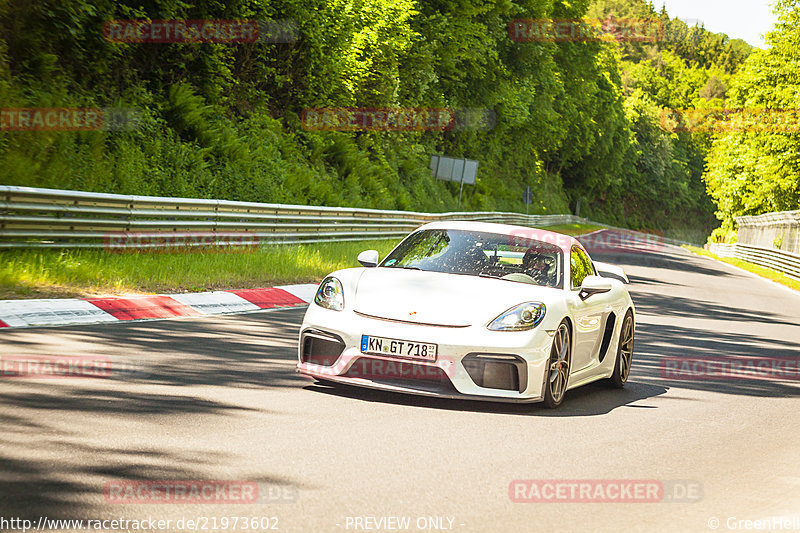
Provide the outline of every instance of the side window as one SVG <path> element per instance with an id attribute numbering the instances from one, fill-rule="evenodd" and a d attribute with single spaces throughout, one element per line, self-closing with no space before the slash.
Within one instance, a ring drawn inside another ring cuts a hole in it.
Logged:
<path id="1" fill-rule="evenodd" d="M 588 257 L 579 247 L 572 247 L 570 258 L 571 280 L 571 290 L 578 290 L 586 277 L 594 274 L 594 269 L 590 259 Z"/>

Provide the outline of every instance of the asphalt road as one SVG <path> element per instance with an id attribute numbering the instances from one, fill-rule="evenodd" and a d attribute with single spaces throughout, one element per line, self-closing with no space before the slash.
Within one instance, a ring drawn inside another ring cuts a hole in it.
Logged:
<path id="1" fill-rule="evenodd" d="M 593 254 L 625 266 L 638 313 L 635 361 L 627 389 L 618 392 L 598 384 L 571 391 L 561 409 L 429 399 L 355 389 L 323 387 L 295 374 L 296 339 L 304 308 L 232 316 L 74 327 L 10 330 L 0 334 L 0 356 L 106 356 L 118 367 L 105 379 L 0 379 L 0 518 L 151 519 L 173 520 L 167 531 L 189 531 L 175 525 L 178 519 L 210 518 L 234 517 L 277 517 L 268 523 L 281 531 L 389 531 L 394 522 L 376 523 L 366 518 L 408 517 L 413 531 L 435 531 L 434 525 L 460 532 L 535 531 L 715 531 L 746 530 L 746 520 L 796 517 L 782 530 L 800 529 L 800 405 L 798 381 L 764 377 L 690 380 L 663 374 L 664 358 L 755 357 L 800 359 L 800 295 L 710 260 L 672 249 Z M 678 492 L 658 503 L 514 503 L 509 496 L 509 484 L 516 480 L 658 480 L 666 487 L 689 487 L 695 498 L 681 498 Z M 107 484 L 139 480 L 239 480 L 256 483 L 274 497 L 254 503 L 182 504 L 113 503 L 103 494 Z"/>

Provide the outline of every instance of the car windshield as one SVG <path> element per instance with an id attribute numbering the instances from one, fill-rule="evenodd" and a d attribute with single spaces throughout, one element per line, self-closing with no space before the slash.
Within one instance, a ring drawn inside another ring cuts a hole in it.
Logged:
<path id="1" fill-rule="evenodd" d="M 384 259 L 380 266 L 495 278 L 510 281 L 550 287 L 561 287 L 563 278 L 563 252 L 558 246 L 540 241 L 493 233 L 450 229 L 433 229 L 415 232 L 407 238 Z"/>

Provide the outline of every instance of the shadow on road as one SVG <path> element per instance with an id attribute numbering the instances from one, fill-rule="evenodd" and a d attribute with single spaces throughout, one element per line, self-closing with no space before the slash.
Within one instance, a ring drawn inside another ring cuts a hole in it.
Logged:
<path id="1" fill-rule="evenodd" d="M 54 329 L 18 330 L 19 337 L 13 331 L 0 337 L 3 353 L 8 355 L 25 353 L 35 349 L 38 355 L 81 356 L 102 356 L 107 354 L 111 359 L 112 372 L 108 379 L 153 385 L 185 386 L 206 385 L 244 387 L 289 387 L 301 384 L 292 364 L 296 359 L 296 344 L 299 333 L 299 326 L 306 308 L 291 308 L 262 313 L 222 316 L 199 319 L 100 324 L 88 326 L 73 326 Z M 52 345 L 33 346 L 27 333 L 31 331 L 54 332 L 68 342 L 74 342 L 76 347 L 91 346 L 91 353 L 82 352 L 68 344 L 55 350 Z M 120 352 L 131 357 L 119 356 Z"/>
<path id="2" fill-rule="evenodd" d="M 668 316 L 675 317 L 705 319 L 720 320 L 732 322 L 741 322 L 744 326 L 751 323 L 774 324 L 800 327 L 796 322 L 788 321 L 784 315 L 762 311 L 750 311 L 745 307 L 732 307 L 701 300 L 638 290 L 631 295 L 638 313 L 664 317 Z M 789 343 L 798 346 L 794 342 Z"/>
<path id="3" fill-rule="evenodd" d="M 715 362 L 723 358 L 728 361 L 745 363 L 764 359 L 787 362 L 796 369 L 800 358 L 800 342 L 765 338 L 743 333 L 730 333 L 665 325 L 640 324 L 637 329 L 635 376 L 670 387 L 708 391 L 727 394 L 760 397 L 800 397 L 800 380 L 783 379 L 778 375 L 752 376 L 708 377 L 699 375 L 693 379 L 688 379 L 683 375 L 672 375 L 665 366 L 668 360 L 677 362 L 686 359 Z"/>
<path id="4" fill-rule="evenodd" d="M 689 359 L 714 362 L 722 358 L 747 363 L 756 360 L 783 361 L 796 368 L 800 358 L 800 319 L 791 311 L 798 308 L 797 301 L 764 284 L 765 291 L 772 291 L 768 305 L 760 294 L 752 295 L 738 290 L 758 282 L 681 249 L 669 247 L 663 250 L 596 253 L 593 258 L 625 266 L 645 266 L 657 269 L 651 277 L 630 276 L 630 291 L 638 314 L 635 357 L 632 378 L 668 387 L 707 391 L 736 395 L 760 397 L 797 397 L 800 393 L 800 380 L 782 379 L 781 375 L 690 379 L 665 372 L 665 360 Z M 685 295 L 692 295 L 696 288 L 713 284 L 720 289 L 713 301 L 674 294 L 680 288 Z M 775 333 L 771 336 L 764 336 L 765 329 Z M 685 273 L 699 274 L 703 277 L 686 276 Z M 776 307 L 775 303 L 784 304 L 784 308 Z"/>
<path id="5" fill-rule="evenodd" d="M 211 325 L 203 320 L 176 320 L 5 331 L 0 338 L 2 355 L 110 356 L 113 364 L 109 378 L 46 379 L 1 379 L 0 388 L 0 516 L 36 519 L 40 516 L 82 519 L 96 515 L 97 503 L 103 501 L 103 484 L 112 480 L 182 480 L 205 479 L 224 459 L 200 450 L 194 453 L 160 449 L 125 448 L 125 444 L 107 448 L 88 445 L 85 434 L 109 429 L 92 427 L 97 420 L 117 424 L 120 443 L 138 441 L 128 423 L 167 423 L 171 416 L 232 416 L 254 410 L 231 402 L 209 400 L 197 387 L 211 386 L 245 388 L 301 387 L 303 381 L 294 373 L 296 338 L 304 308 L 210 319 Z M 288 480 L 263 477 L 246 481 L 289 485 Z M 68 429 L 61 419 L 75 420 L 75 414 L 87 424 Z M 122 505 L 118 511 L 133 512 L 138 506 Z M 74 457 L 99 457 L 103 460 L 73 461 Z M 133 365 L 120 354 L 130 354 Z M 154 506 L 144 506 L 151 513 Z"/>
<path id="6" fill-rule="evenodd" d="M 657 245 L 643 248 L 620 246 L 594 246 L 589 243 L 583 243 L 593 260 L 635 267 L 647 267 L 671 270 L 678 272 L 713 276 L 718 277 L 728 277 L 733 275 L 728 271 L 713 268 L 696 260 L 694 254 L 685 249 L 679 247 L 663 245 Z M 648 277 L 647 282 L 663 283 Z"/>

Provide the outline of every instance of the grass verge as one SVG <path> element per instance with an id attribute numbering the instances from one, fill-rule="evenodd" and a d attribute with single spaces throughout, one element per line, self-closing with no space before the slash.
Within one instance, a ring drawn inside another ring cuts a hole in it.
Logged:
<path id="1" fill-rule="evenodd" d="M 704 249 L 691 246 L 683 246 L 697 255 L 703 256 L 727 263 L 770 280 L 779 283 L 795 290 L 800 291 L 800 282 L 787 276 L 782 272 L 734 258 L 720 257 Z"/>
<path id="2" fill-rule="evenodd" d="M 542 229 L 573 236 L 581 235 L 592 232 L 606 228 L 603 226 L 591 224 L 562 224 L 560 225 L 556 225 L 544 227 Z"/>
<path id="3" fill-rule="evenodd" d="M 267 287 L 278 284 L 315 282 L 334 270 L 356 265 L 355 257 L 364 249 L 375 249 L 385 256 L 397 242 L 377 241 L 268 246 L 251 251 L 195 251 L 112 253 L 102 250 L 76 249 L 48 250 L 13 250 L 0 252 L 0 299 L 60 297 L 78 297 L 143 293 L 168 293 L 195 292 L 222 289 Z"/>
<path id="4" fill-rule="evenodd" d="M 252 251 L 237 252 L 213 251 L 193 251 L 112 253 L 105 250 L 77 249 L 29 249 L 0 251 L 0 299 L 18 299 L 64 297 L 88 297 L 132 294 L 198 292 L 223 289 L 267 287 L 280 284 L 317 282 L 332 271 L 357 265 L 356 256 L 363 250 L 376 249 L 383 258 L 399 241 L 367 241 L 297 245 L 266 246 Z M 545 228 L 571 235 L 587 233 L 601 228 L 589 225 L 570 224 Z"/>

